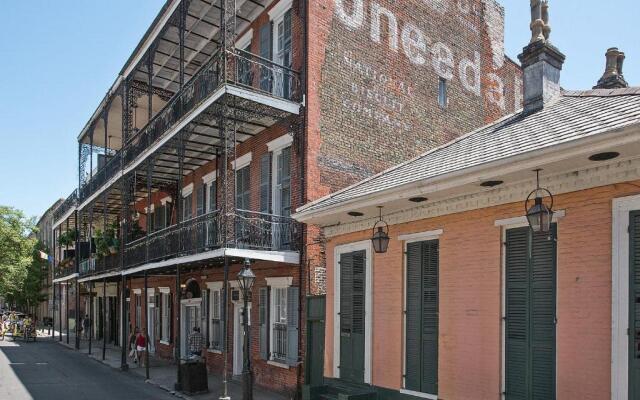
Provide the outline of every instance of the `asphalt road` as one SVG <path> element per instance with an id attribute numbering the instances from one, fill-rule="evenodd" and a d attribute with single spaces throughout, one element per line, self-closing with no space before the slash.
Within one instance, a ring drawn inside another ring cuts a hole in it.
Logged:
<path id="1" fill-rule="evenodd" d="M 89 400 L 118 399 L 142 400 L 149 399 L 159 400 L 176 398 L 160 388 L 147 384 L 140 378 L 131 374 L 118 371 L 54 342 L 44 338 L 37 342 L 24 343 L 20 341 L 15 342 L 6 339 L 0 342 L 0 400 L 12 400 L 39 399 L 54 400 L 85 399 Z"/>

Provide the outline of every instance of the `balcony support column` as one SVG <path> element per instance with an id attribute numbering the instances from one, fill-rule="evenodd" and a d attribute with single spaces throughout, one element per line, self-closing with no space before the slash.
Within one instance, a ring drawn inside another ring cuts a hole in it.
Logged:
<path id="1" fill-rule="evenodd" d="M 179 40 L 179 80 L 180 88 L 184 88 L 185 78 L 185 64 L 184 66 L 185 55 L 184 51 L 185 47 L 185 42 L 186 20 L 188 9 L 188 1 L 181 1 L 179 11 L 179 24 L 178 22 Z"/>
<path id="2" fill-rule="evenodd" d="M 223 55 L 222 72 L 223 82 L 225 82 L 229 79 L 234 67 L 230 64 L 229 53 L 234 51 L 236 31 L 236 20 L 235 16 L 236 8 L 236 0 L 221 0 L 220 15 L 220 36 Z"/>
<path id="3" fill-rule="evenodd" d="M 154 157 L 152 156 L 147 159 L 146 165 L 146 187 L 147 193 L 146 224 L 145 247 L 145 261 L 148 262 L 150 258 L 149 249 L 149 236 L 151 233 L 151 217 L 152 195 L 152 177 Z"/>
<path id="4" fill-rule="evenodd" d="M 145 298 L 144 303 L 145 311 L 144 316 L 145 314 L 145 330 L 144 328 L 145 336 L 145 361 L 144 359 L 145 367 L 145 375 L 147 380 L 151 379 L 150 378 L 149 363 L 149 352 L 150 348 L 149 337 L 149 328 L 150 328 L 148 323 L 149 319 L 148 294 L 148 275 L 146 269 L 144 272 L 144 294 Z"/>
<path id="5" fill-rule="evenodd" d="M 75 304 L 76 302 L 75 313 L 76 322 L 75 329 L 75 349 L 80 350 L 80 285 L 76 277 L 75 291 Z M 79 274 L 79 256 L 80 258 L 79 249 L 78 212 L 76 209 L 74 212 L 74 246 L 75 272 Z"/>
<path id="6" fill-rule="evenodd" d="M 56 293 L 56 283 L 53 283 L 53 279 L 52 280 L 52 295 L 53 307 L 51 315 L 52 315 L 51 328 L 49 328 L 53 330 L 53 332 L 51 335 L 51 339 L 55 341 L 55 318 L 57 302 Z M 54 266 L 55 264 L 55 245 L 54 247 Z M 55 277 L 55 273 L 53 277 L 54 279 Z"/>
<path id="7" fill-rule="evenodd" d="M 148 106 L 148 121 L 152 120 L 153 114 L 152 108 L 153 106 L 153 85 L 152 81 L 153 77 L 153 62 L 155 57 L 156 45 L 155 43 L 150 46 L 148 52 L 146 61 L 147 63 L 147 84 Z"/>
<path id="8" fill-rule="evenodd" d="M 127 284 L 127 280 L 125 275 L 122 275 L 121 280 L 122 283 L 120 287 L 120 309 L 121 337 L 121 364 L 120 368 L 123 372 L 128 370 L 127 357 L 128 348 L 129 344 L 128 337 L 128 324 L 127 317 L 128 313 L 126 308 L 127 306 L 126 298 Z"/>
<path id="9" fill-rule="evenodd" d="M 176 319 L 175 327 L 178 327 L 175 330 L 175 335 L 174 352 L 177 363 L 177 378 L 175 386 L 175 390 L 179 391 L 182 390 L 181 367 L 181 349 L 180 344 L 181 336 L 180 338 L 181 332 L 180 326 L 181 320 L 181 283 L 180 264 L 176 264 L 175 299 L 175 303 L 173 306 L 175 310 L 175 321 Z"/>
<path id="10" fill-rule="evenodd" d="M 106 233 L 108 225 L 107 210 L 107 203 L 108 199 L 107 192 L 109 191 L 108 189 L 103 191 L 102 195 L 103 207 L 103 231 L 102 229 L 103 240 L 106 240 Z M 101 259 L 102 263 L 102 272 L 104 272 L 107 268 L 106 261 L 107 254 L 103 254 Z M 109 251 L 108 248 L 107 251 Z"/>
<path id="11" fill-rule="evenodd" d="M 93 177 L 93 154 L 94 150 L 93 139 L 95 127 L 93 125 L 91 129 L 89 132 L 90 148 L 89 155 L 89 178 L 88 182 L 92 182 L 91 181 Z"/>
<path id="12" fill-rule="evenodd" d="M 93 330 L 94 322 L 94 315 L 93 300 L 94 282 L 90 280 L 89 289 L 89 322 L 90 320 L 88 336 L 89 337 L 88 350 L 88 354 L 91 355 L 92 349 Z"/>
<path id="13" fill-rule="evenodd" d="M 62 283 L 59 283 L 59 336 L 59 340 L 61 343 L 62 339 Z M 59 258 L 61 258 L 61 246 L 58 239 L 58 259 Z M 62 232 L 62 229 L 61 224 L 58 229 L 58 238 L 59 238 Z M 58 265 L 60 269 L 60 261 L 58 261 Z"/>
<path id="14" fill-rule="evenodd" d="M 106 352 L 106 325 L 105 321 L 106 311 L 106 298 L 107 300 L 106 291 L 106 278 L 103 278 L 103 290 L 102 313 L 101 317 L 102 329 L 102 337 L 103 341 L 102 352 L 102 360 L 105 360 Z"/>
<path id="15" fill-rule="evenodd" d="M 70 282 L 67 281 L 65 285 L 66 292 L 65 295 L 65 305 L 66 309 L 65 313 L 66 319 L 66 342 L 68 345 L 70 340 L 69 337 L 69 332 L 70 334 L 69 325 L 69 288 Z"/>

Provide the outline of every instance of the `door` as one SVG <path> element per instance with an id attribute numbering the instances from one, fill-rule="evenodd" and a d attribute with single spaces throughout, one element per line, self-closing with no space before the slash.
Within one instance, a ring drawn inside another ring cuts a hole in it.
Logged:
<path id="1" fill-rule="evenodd" d="M 439 240 L 434 240 L 408 243 L 406 251 L 406 297 L 405 388 L 412 391 L 437 395 L 438 391 L 438 339 L 439 317 L 438 285 L 439 277 Z"/>
<path id="2" fill-rule="evenodd" d="M 305 372 L 305 383 L 312 387 L 321 386 L 323 383 L 325 324 L 325 296 L 311 296 L 307 298 L 307 338 L 306 349 Z"/>
<path id="3" fill-rule="evenodd" d="M 233 371 L 234 375 L 238 375 L 242 374 L 244 357 L 244 337 L 243 314 L 243 303 L 234 303 L 234 338 L 233 347 L 234 351 L 233 362 Z M 251 305 L 252 304 L 248 303 L 248 320 L 250 326 Z"/>
<path id="4" fill-rule="evenodd" d="M 193 331 L 194 327 L 201 327 L 201 323 L 200 318 L 201 318 L 200 307 L 200 299 L 191 299 L 186 301 L 193 303 L 197 301 L 197 304 L 183 304 L 182 314 L 184 317 L 182 322 L 181 347 L 182 357 L 185 358 L 189 355 L 187 351 L 188 349 L 188 340 L 189 336 Z"/>
<path id="5" fill-rule="evenodd" d="M 366 252 L 363 250 L 350 253 L 341 254 L 339 263 L 340 269 L 340 307 L 339 311 L 340 329 L 340 378 L 356 383 L 364 383 L 365 366 L 364 362 L 365 344 L 365 312 L 366 272 Z"/>
<path id="6" fill-rule="evenodd" d="M 506 400 L 554 400 L 556 396 L 555 386 L 556 364 L 555 360 L 556 328 L 556 225 L 553 224 L 550 234 L 536 234 L 528 227 L 510 229 L 506 231 L 505 273 L 506 307 L 505 326 L 505 366 Z"/>
<path id="7" fill-rule="evenodd" d="M 629 400 L 640 400 L 640 211 L 634 211 L 630 213 L 629 224 L 629 229 L 630 243 L 629 250 L 630 256 L 629 263 L 630 267 L 629 310 L 629 325 L 631 333 L 629 337 Z"/>
<path id="8" fill-rule="evenodd" d="M 277 250 L 284 249 L 289 249 L 292 242 L 291 232 L 289 228 L 288 218 L 291 214 L 291 146 L 278 150 L 273 152 L 273 183 L 272 204 L 273 213 L 278 216 L 286 218 L 276 218 L 277 223 L 272 224 L 272 238 L 273 248 Z"/>

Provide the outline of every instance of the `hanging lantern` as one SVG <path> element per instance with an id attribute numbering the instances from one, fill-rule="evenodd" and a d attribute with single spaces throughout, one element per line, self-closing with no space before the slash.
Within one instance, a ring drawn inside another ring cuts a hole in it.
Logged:
<path id="1" fill-rule="evenodd" d="M 382 220 L 382 206 L 378 206 L 380 211 L 380 215 L 379 220 L 374 224 L 373 231 L 372 242 L 375 253 L 386 253 L 388 246 L 389 242 L 388 229 L 388 224 Z"/>
<path id="2" fill-rule="evenodd" d="M 537 186 L 528 196 L 525 202 L 526 215 L 529 225 L 534 232 L 549 233 L 553 216 L 553 196 L 549 190 L 545 188 L 541 188 L 539 182 L 539 173 L 540 169 L 535 170 Z M 543 198 L 548 196 L 550 200 L 549 206 L 543 202 Z M 534 205 L 529 206 L 532 200 Z"/>
<path id="3" fill-rule="evenodd" d="M 248 296 L 252 288 L 255 281 L 256 277 L 250 267 L 251 263 L 249 259 L 245 259 L 243 269 L 237 274 L 237 279 L 239 286 L 242 291 L 244 296 Z"/>

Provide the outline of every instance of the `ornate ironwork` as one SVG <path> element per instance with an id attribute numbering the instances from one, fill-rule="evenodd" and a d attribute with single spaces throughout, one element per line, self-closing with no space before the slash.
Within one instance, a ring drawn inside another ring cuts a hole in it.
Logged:
<path id="1" fill-rule="evenodd" d="M 78 196 L 77 193 L 77 189 L 75 189 L 66 199 L 54 212 L 54 221 L 58 221 L 71 209 L 77 205 Z"/>

